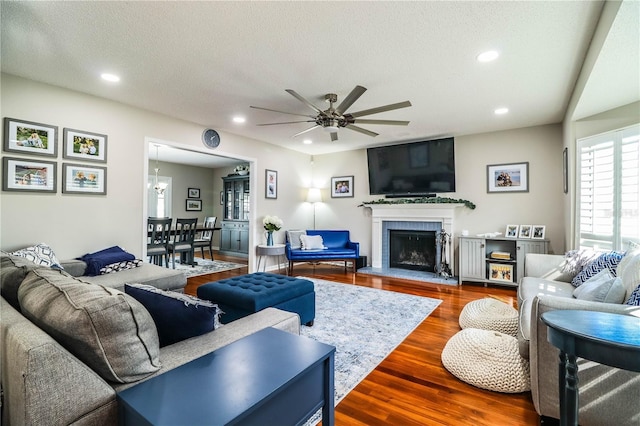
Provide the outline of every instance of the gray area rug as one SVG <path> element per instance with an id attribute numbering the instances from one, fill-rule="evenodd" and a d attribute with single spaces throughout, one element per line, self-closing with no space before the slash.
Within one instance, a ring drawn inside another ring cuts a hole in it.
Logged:
<path id="1" fill-rule="evenodd" d="M 361 381 L 383 361 L 442 301 L 435 299 L 382 290 L 303 277 L 297 277 L 308 279 L 314 282 L 316 295 L 316 315 L 313 327 L 301 326 L 301 335 L 336 347 L 335 360 L 335 401 L 336 405 Z M 314 426 L 320 419 L 321 413 L 317 413 L 305 424 Z"/>
<path id="2" fill-rule="evenodd" d="M 187 264 L 185 265 L 180 264 L 179 259 L 176 258 L 176 269 L 184 272 L 189 277 L 225 271 L 246 267 L 247 265 L 224 261 L 203 259 L 198 257 L 194 257 L 197 265 L 193 267 Z M 172 263 L 170 259 L 169 266 L 171 269 Z"/>

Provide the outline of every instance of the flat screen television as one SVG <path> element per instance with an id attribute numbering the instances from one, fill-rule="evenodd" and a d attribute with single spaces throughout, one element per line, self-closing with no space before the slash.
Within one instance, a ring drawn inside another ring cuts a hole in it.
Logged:
<path id="1" fill-rule="evenodd" d="M 369 148 L 367 150 L 369 181 L 369 190 L 371 195 L 380 194 L 389 197 L 410 197 L 427 196 L 437 193 L 455 192 L 455 170 L 454 137 Z"/>

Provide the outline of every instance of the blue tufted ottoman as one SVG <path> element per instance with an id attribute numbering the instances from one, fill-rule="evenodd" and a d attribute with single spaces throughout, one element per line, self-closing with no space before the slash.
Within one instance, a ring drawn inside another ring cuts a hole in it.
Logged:
<path id="1" fill-rule="evenodd" d="M 220 308 L 224 313 L 221 317 L 221 322 L 225 324 L 248 315 L 269 307 L 273 307 L 298 314 L 302 324 L 312 326 L 315 316 L 315 300 L 314 283 L 308 280 L 261 272 L 229 278 L 205 284 L 197 288 L 197 297 L 208 300 L 218 304 Z"/>

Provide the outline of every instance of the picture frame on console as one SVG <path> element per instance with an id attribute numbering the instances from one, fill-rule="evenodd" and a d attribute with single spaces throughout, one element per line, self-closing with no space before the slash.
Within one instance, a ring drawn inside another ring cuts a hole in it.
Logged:
<path id="1" fill-rule="evenodd" d="M 58 127 L 51 125 L 10 118 L 4 118 L 4 139 L 3 150 L 9 152 L 15 152 L 23 154 L 34 155 L 57 157 L 57 139 Z"/>
<path id="2" fill-rule="evenodd" d="M 505 164 L 487 165 L 487 193 L 516 192 L 529 192 L 528 173 L 529 162 L 511 163 Z"/>
<path id="3" fill-rule="evenodd" d="M 501 282 L 506 282 L 513 283 L 513 265 L 509 264 L 499 263 L 489 263 L 488 279 L 492 281 Z"/>
<path id="4" fill-rule="evenodd" d="M 331 177 L 331 198 L 339 198 L 354 197 L 354 190 L 353 186 L 354 182 L 354 176 L 343 176 L 339 177 Z"/>
<path id="5" fill-rule="evenodd" d="M 532 239 L 536 239 L 543 240 L 545 237 L 545 231 L 546 227 L 542 225 L 533 225 L 532 228 L 531 237 Z"/>
<path id="6" fill-rule="evenodd" d="M 519 225 L 507 225 L 506 228 L 505 233 L 505 237 L 508 238 L 516 238 L 518 237 Z"/>
<path id="7" fill-rule="evenodd" d="M 57 171 L 57 163 L 46 161 L 7 157 L 3 157 L 3 191 L 37 192 L 54 193 L 57 191 L 56 181 Z"/>
<path id="8" fill-rule="evenodd" d="M 63 158 L 72 159 L 79 159 L 76 161 L 87 161 L 107 163 L 107 135 L 66 128 L 64 128 L 63 135 Z"/>
<path id="9" fill-rule="evenodd" d="M 532 226 L 530 225 L 520 225 L 519 234 L 518 233 L 518 238 L 523 239 L 527 239 L 531 238 L 532 230 Z"/>

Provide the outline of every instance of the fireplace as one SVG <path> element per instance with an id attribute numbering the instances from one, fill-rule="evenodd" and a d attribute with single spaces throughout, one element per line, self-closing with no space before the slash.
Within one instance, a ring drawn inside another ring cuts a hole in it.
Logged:
<path id="1" fill-rule="evenodd" d="M 419 231 L 389 230 L 389 267 L 430 272 L 436 272 L 436 231 Z"/>

